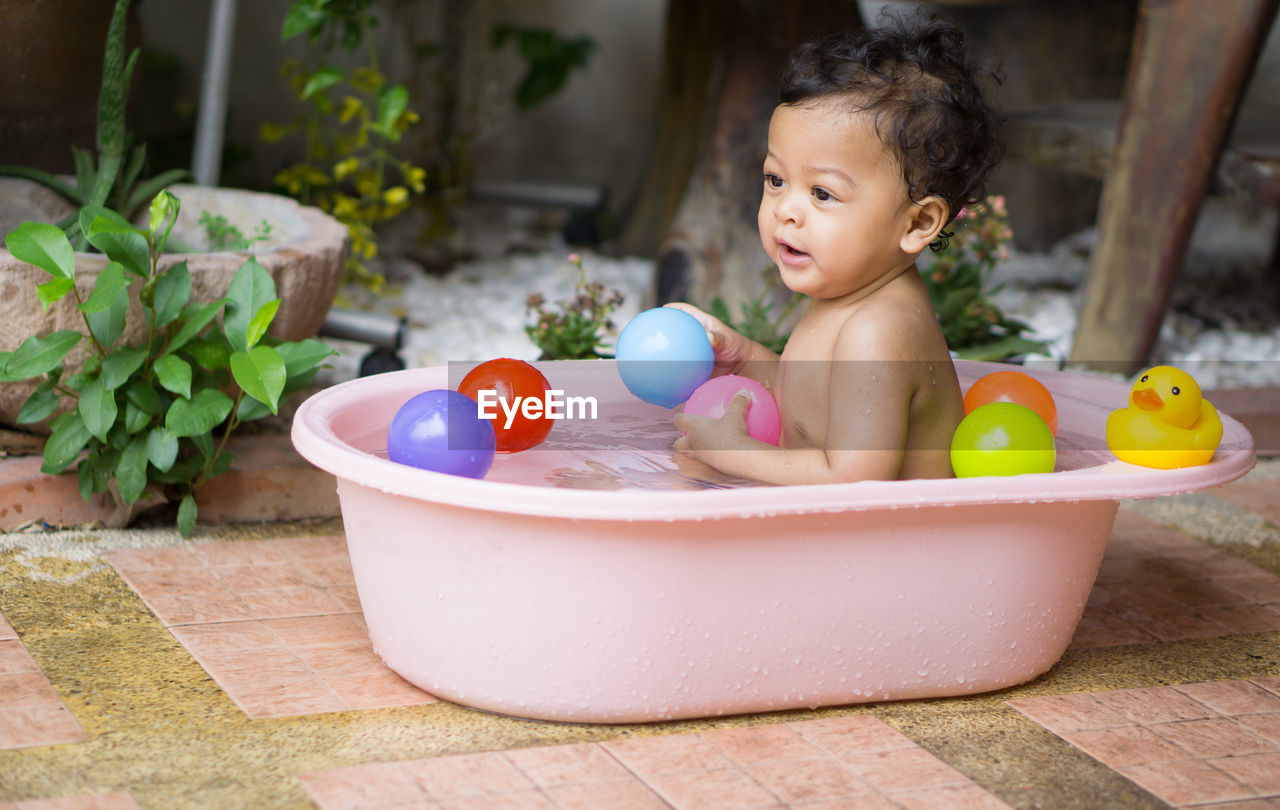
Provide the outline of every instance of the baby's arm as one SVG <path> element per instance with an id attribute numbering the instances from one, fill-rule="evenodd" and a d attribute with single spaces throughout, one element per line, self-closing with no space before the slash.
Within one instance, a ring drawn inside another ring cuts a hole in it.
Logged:
<path id="1" fill-rule="evenodd" d="M 745 414 L 749 400 L 739 395 L 720 419 L 680 414 L 675 419 L 675 427 L 685 433 L 672 447 L 728 474 L 778 484 L 834 483 L 876 479 L 897 479 L 902 469 L 911 401 L 915 385 L 909 361 L 889 359 L 894 353 L 884 351 L 882 335 L 866 334 L 867 330 L 848 330 L 841 334 L 834 349 L 827 386 L 826 424 L 821 446 L 776 447 L 751 439 L 746 433 Z"/>
<path id="2" fill-rule="evenodd" d="M 712 376 L 735 374 L 748 377 L 758 382 L 771 391 L 775 379 L 779 355 L 760 344 L 747 338 L 718 319 L 694 306 L 684 303 L 670 303 L 665 306 L 683 311 L 697 319 L 703 326 L 713 349 L 715 360 Z"/>

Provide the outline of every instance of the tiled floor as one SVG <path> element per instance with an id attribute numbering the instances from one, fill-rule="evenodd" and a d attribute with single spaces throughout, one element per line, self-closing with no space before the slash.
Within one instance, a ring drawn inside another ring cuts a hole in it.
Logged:
<path id="1" fill-rule="evenodd" d="M 30 655 L 4 616 L 0 614 L 0 750 L 72 742 L 86 737 L 80 725 Z"/>
<path id="2" fill-rule="evenodd" d="M 0 625 L 0 810 L 112 810 L 224 806 L 208 796 L 245 789 L 257 798 L 227 806 L 369 810 L 501 808 L 627 808 L 1052 807 L 1064 796 L 1076 806 L 1207 807 L 1217 810 L 1280 809 L 1280 552 L 1214 547 L 1200 521 L 1200 538 L 1127 507 L 1121 510 L 1098 579 L 1066 658 L 1045 677 L 1003 693 L 751 718 L 731 718 L 643 727 L 574 726 L 496 717 L 454 706 L 411 687 L 384 667 L 369 646 L 341 533 L 239 536 L 202 542 L 123 543 L 100 552 L 50 550 L 57 567 L 46 580 L 25 579 L 36 555 L 0 555 L 1 584 L 0 603 L 23 607 Z M 1280 500 L 1280 464 L 1269 475 L 1245 480 L 1210 496 L 1280 548 L 1275 509 Z M 128 655 L 156 670 L 119 689 L 98 671 Z M 62 721 L 62 737 L 33 735 L 35 709 Z M 156 695 L 187 694 L 183 702 L 150 715 Z M 169 754 L 193 757 L 199 766 L 152 764 Z"/>
<path id="3" fill-rule="evenodd" d="M 387 669 L 373 652 L 359 607 L 344 541 L 340 535 L 245 542 L 195 544 L 179 548 L 124 549 L 105 556 L 171 632 L 249 717 L 258 718 L 431 703 L 436 700 Z"/>
<path id="4" fill-rule="evenodd" d="M 1123 510 L 1118 514 L 1102 566 L 1070 648 L 1081 649 L 1280 630 L 1280 577 L 1201 542 L 1184 533 Z"/>
<path id="5" fill-rule="evenodd" d="M 1116 770 L 1165 801 L 1179 807 L 1232 803 L 1231 808 L 1280 807 L 1280 677 L 1275 678 L 1203 683 L 1012 700 L 1008 704 L 1104 764 Z"/>
<path id="6" fill-rule="evenodd" d="M 214 543 L 181 548 L 130 549 L 106 555 L 118 571 L 186 648 L 249 716 L 256 718 L 431 702 L 435 698 L 410 686 L 380 663 L 368 642 L 360 613 L 352 611 L 354 586 L 341 537 L 302 540 Z M 1280 578 L 1141 516 L 1121 512 L 1089 603 L 1070 648 L 1079 649 L 1280 630 Z"/>
<path id="7" fill-rule="evenodd" d="M 877 718 L 854 716 L 635 739 L 535 748 L 360 766 L 302 774 L 300 779 L 321 810 L 388 810 L 398 808 L 456 810 L 500 807 L 557 810 L 581 808 L 705 810 L 879 808 L 989 809 L 1008 808 L 1005 804 Z"/>

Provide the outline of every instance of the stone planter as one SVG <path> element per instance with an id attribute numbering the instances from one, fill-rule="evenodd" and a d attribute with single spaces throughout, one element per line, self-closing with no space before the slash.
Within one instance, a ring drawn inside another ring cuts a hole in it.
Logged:
<path id="1" fill-rule="evenodd" d="M 300 340 L 317 334 L 341 282 L 348 245 L 347 227 L 318 209 L 304 206 L 284 196 L 229 189 L 176 185 L 169 190 L 181 200 L 181 212 L 170 242 L 197 250 L 207 247 L 205 228 L 197 223 L 205 211 L 224 217 L 247 235 L 265 218 L 271 225 L 270 241 L 257 243 L 252 251 L 195 252 L 167 254 L 161 258 L 163 267 L 185 260 L 192 276 L 192 301 L 212 301 L 223 296 L 233 276 L 251 254 L 274 278 L 281 304 L 269 334 L 285 340 Z M 0 247 L 0 351 L 14 351 L 28 336 L 66 329 L 85 331 L 84 321 L 69 296 L 43 312 L 35 288 L 49 277 L 40 269 L 16 260 L 8 251 Z M 56 222 L 72 210 L 65 200 L 36 183 L 0 177 L 0 235 L 6 234 L 23 221 Z M 12 425 L 23 403 L 34 389 L 34 383 L 0 383 L 0 423 Z M 76 260 L 77 288 L 86 297 L 107 260 L 101 254 L 77 253 Z M 133 343 L 146 337 L 141 305 L 132 300 L 123 341 Z M 88 352 L 80 347 L 68 357 L 68 368 L 79 367 Z"/>

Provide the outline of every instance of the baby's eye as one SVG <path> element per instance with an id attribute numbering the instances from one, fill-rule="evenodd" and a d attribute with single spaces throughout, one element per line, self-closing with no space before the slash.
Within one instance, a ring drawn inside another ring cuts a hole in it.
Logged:
<path id="1" fill-rule="evenodd" d="M 772 188 L 781 188 L 783 185 L 783 180 L 778 175 L 771 173 L 765 173 L 764 178 L 766 185 Z"/>
<path id="2" fill-rule="evenodd" d="M 821 202 L 829 201 L 834 199 L 834 197 L 827 189 L 820 187 L 814 187 L 812 193 L 815 199 Z"/>

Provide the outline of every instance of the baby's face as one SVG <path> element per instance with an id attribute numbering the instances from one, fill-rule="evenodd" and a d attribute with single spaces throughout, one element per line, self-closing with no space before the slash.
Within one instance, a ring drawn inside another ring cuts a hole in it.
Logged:
<path id="1" fill-rule="evenodd" d="M 864 288 L 912 259 L 899 248 L 912 206 L 902 174 L 889 149 L 879 139 L 867 114 L 845 112 L 836 102 L 826 101 L 812 107 L 780 105 L 773 113 L 769 129 L 769 150 L 764 165 L 764 189 L 757 219 L 762 243 L 788 288 L 821 299 L 835 299 Z"/>

